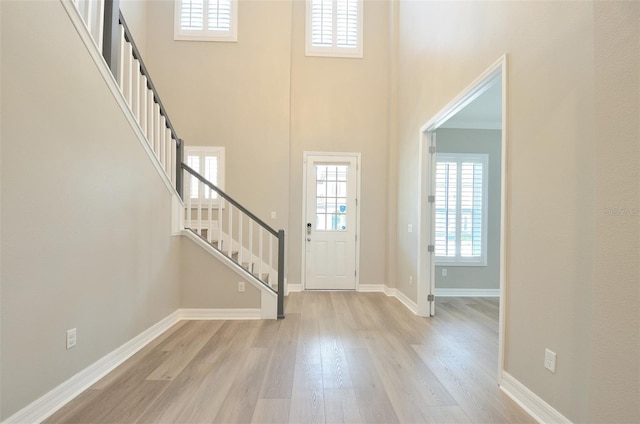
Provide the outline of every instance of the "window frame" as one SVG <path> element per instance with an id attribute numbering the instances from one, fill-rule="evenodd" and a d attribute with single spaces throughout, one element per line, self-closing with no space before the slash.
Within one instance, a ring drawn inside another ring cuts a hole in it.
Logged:
<path id="1" fill-rule="evenodd" d="M 364 0 L 356 0 L 358 5 L 357 18 L 357 46 L 354 48 L 337 46 L 336 35 L 335 29 L 337 24 L 336 13 L 337 15 L 337 2 L 340 0 L 331 0 L 333 4 L 332 11 L 332 46 L 314 46 L 312 42 L 313 0 L 306 0 L 306 17 L 305 40 L 305 55 L 309 57 L 323 57 L 350 58 L 359 59 L 363 58 L 363 35 L 364 31 L 363 18 Z"/>
<path id="2" fill-rule="evenodd" d="M 230 27 L 229 31 L 214 30 L 210 29 L 194 30 L 188 30 L 182 29 L 181 24 L 182 0 L 174 0 L 174 41 L 198 41 L 221 42 L 237 42 L 238 12 L 238 0 L 230 0 Z M 206 17 L 209 2 L 214 0 L 203 0 L 204 13 Z"/>
<path id="3" fill-rule="evenodd" d="M 478 163 L 482 164 L 482 195 L 481 218 L 481 255 L 478 257 L 465 257 L 461 256 L 460 240 L 457 236 L 460 232 L 461 219 L 456 219 L 456 256 L 437 256 L 437 247 L 434 253 L 436 266 L 487 266 L 488 232 L 488 191 L 489 155 L 485 153 L 442 153 L 438 152 L 436 155 L 436 170 L 438 162 L 457 162 L 456 195 L 457 202 L 456 205 L 457 217 L 461 216 L 461 210 L 459 202 L 461 188 L 459 183 L 462 163 Z M 434 203 L 434 247 L 435 245 L 436 224 L 437 210 L 437 198 Z M 437 179 L 437 173 L 433 176 Z"/>
<path id="4" fill-rule="evenodd" d="M 185 158 L 185 163 L 190 166 L 189 161 L 189 156 L 198 156 L 200 160 L 200 166 L 197 172 L 204 176 L 205 176 L 204 165 L 204 156 L 213 156 L 217 157 L 217 181 L 212 183 L 221 190 L 224 191 L 225 179 L 225 148 L 222 146 L 185 146 L 184 156 Z M 202 195 L 203 193 L 199 192 L 197 197 L 192 197 L 192 182 L 190 182 L 188 186 L 188 192 L 186 195 L 190 196 L 190 201 L 192 205 L 197 204 L 199 200 L 204 208 L 209 204 L 209 199 Z M 216 208 L 220 207 L 221 196 L 217 195 L 212 198 L 212 207 Z M 187 177 L 191 179 L 196 177 L 190 176 Z"/>

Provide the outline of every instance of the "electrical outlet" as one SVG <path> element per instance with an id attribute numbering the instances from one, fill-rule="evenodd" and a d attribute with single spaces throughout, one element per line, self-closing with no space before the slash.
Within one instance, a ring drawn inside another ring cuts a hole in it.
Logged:
<path id="1" fill-rule="evenodd" d="M 413 283 L 413 276 L 411 276 L 413 275 L 409 276 L 409 284 L 412 285 Z"/>
<path id="2" fill-rule="evenodd" d="M 413 228 L 412 224 L 408 224 L 408 233 L 412 233 L 413 229 Z"/>
<path id="3" fill-rule="evenodd" d="M 544 367 L 553 373 L 555 373 L 556 367 L 556 353 L 549 350 L 550 349 L 545 349 L 545 354 Z"/>
<path id="4" fill-rule="evenodd" d="M 272 211 L 271 214 L 271 219 L 275 220 L 277 217 L 277 213 L 274 211 Z"/>
<path id="5" fill-rule="evenodd" d="M 245 292 L 245 282 L 244 282 L 240 281 L 242 282 L 238 282 L 238 292 Z"/>
<path id="6" fill-rule="evenodd" d="M 72 328 L 74 329 L 67 330 L 66 337 L 66 346 L 67 350 L 72 348 L 76 346 L 77 340 L 77 332 L 76 328 Z"/>
<path id="7" fill-rule="evenodd" d="M 442 278 L 443 277 L 447 277 L 447 270 L 446 268 L 442 268 L 441 271 Z"/>

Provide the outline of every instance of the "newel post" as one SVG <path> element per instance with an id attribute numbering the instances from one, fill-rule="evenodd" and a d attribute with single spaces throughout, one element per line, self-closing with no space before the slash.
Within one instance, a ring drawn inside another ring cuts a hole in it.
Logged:
<path id="1" fill-rule="evenodd" d="M 102 53 L 105 60 L 115 78 L 117 79 L 119 62 L 119 6 L 119 0 L 104 0 L 104 14 L 103 37 L 103 44 Z"/>
<path id="2" fill-rule="evenodd" d="M 285 319 L 284 308 L 284 280 L 285 268 L 284 264 L 285 250 L 285 234 L 284 230 L 279 230 L 278 235 L 278 277 L 277 310 L 277 319 Z"/>
<path id="3" fill-rule="evenodd" d="M 182 163 L 183 163 L 184 149 L 184 141 L 181 139 L 176 139 L 176 161 L 175 165 L 176 169 L 176 176 L 175 180 L 176 184 L 176 190 L 179 195 L 181 199 L 184 199 L 183 193 L 184 189 Z"/>

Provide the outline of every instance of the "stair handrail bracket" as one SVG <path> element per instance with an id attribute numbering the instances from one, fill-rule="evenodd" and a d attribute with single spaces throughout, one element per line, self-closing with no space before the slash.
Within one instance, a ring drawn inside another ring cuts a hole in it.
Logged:
<path id="1" fill-rule="evenodd" d="M 184 228 L 192 232 L 230 260 L 264 286 L 277 295 L 277 319 L 284 319 L 285 231 L 273 228 L 195 170 L 183 162 L 181 166 L 183 184 Z"/>

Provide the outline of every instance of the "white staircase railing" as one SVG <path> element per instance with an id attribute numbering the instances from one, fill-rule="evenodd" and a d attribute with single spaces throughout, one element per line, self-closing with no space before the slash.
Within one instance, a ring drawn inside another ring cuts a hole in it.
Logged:
<path id="1" fill-rule="evenodd" d="M 278 295 L 278 317 L 283 317 L 281 301 L 284 296 L 284 230 L 276 231 L 183 162 L 182 166 L 184 186 L 184 228 L 192 231 L 209 244 Z"/>

